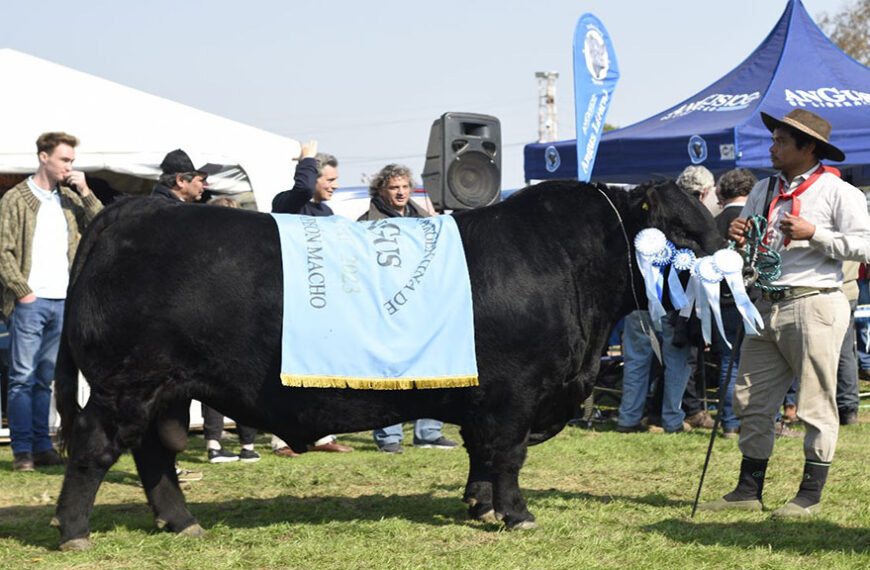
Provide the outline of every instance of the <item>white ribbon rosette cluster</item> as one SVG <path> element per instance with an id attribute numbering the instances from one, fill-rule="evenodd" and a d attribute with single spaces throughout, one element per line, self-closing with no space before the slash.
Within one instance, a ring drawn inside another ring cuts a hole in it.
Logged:
<path id="1" fill-rule="evenodd" d="M 703 338 L 707 344 L 711 342 L 712 318 L 716 321 L 720 334 L 730 349 L 730 345 L 724 333 L 720 305 L 720 282 L 724 280 L 731 291 L 737 308 L 743 318 L 747 334 L 758 334 L 758 330 L 763 328 L 762 318 L 748 297 L 743 282 L 742 274 L 743 260 L 735 250 L 722 249 L 709 256 L 697 259 L 692 251 L 687 249 L 677 250 L 661 231 L 655 228 L 647 228 L 638 233 L 635 238 L 636 256 L 639 268 L 644 280 L 650 315 L 656 329 L 661 330 L 661 319 L 665 313 L 662 303 L 664 271 L 668 265 L 673 266 L 668 278 L 671 305 L 680 312 L 681 316 L 688 317 L 693 309 L 701 322 Z M 680 271 L 690 271 L 690 278 L 685 291 L 678 277 Z"/>

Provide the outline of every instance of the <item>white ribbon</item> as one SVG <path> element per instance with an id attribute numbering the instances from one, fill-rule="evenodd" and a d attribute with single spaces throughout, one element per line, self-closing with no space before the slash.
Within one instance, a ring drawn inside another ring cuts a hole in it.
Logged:
<path id="1" fill-rule="evenodd" d="M 653 325 L 656 330 L 661 330 L 661 318 L 666 314 L 661 302 L 661 289 L 663 278 L 660 266 L 653 262 L 661 263 L 663 249 L 667 251 L 667 239 L 661 231 L 655 228 L 647 228 L 639 232 L 635 237 L 636 257 L 640 272 L 643 276 L 648 303 L 648 308 Z"/>
<path id="2" fill-rule="evenodd" d="M 671 270 L 669 274 L 668 281 L 671 301 L 674 308 L 681 311 L 691 304 L 690 299 L 683 287 L 679 279 L 679 271 L 690 270 L 694 264 L 695 256 L 691 250 L 685 249 L 680 250 L 675 250 L 672 257 Z"/>
<path id="3" fill-rule="evenodd" d="M 744 284 L 742 274 L 743 259 L 735 250 L 723 249 L 716 252 L 713 256 L 713 262 L 717 269 L 724 275 L 724 279 L 732 293 L 736 307 L 744 321 L 746 334 L 758 335 L 760 330 L 764 328 L 763 320 L 759 312 L 747 295 Z"/>
<path id="4" fill-rule="evenodd" d="M 690 279 L 687 285 L 686 291 L 687 305 L 680 310 L 679 315 L 685 318 L 689 318 L 694 307 L 697 316 L 700 316 L 700 311 L 696 306 L 697 300 L 700 296 L 700 288 L 699 281 L 693 277 L 695 276 L 690 274 Z"/>
<path id="5" fill-rule="evenodd" d="M 701 280 L 698 275 L 700 268 L 700 259 L 697 259 L 691 271 L 691 279 L 690 283 L 694 299 L 694 306 L 695 314 L 701 324 L 702 335 L 705 341 L 711 336 L 711 325 L 709 309 L 707 298 Z"/>
<path id="6" fill-rule="evenodd" d="M 694 269 L 694 274 L 701 284 L 701 298 L 703 298 L 702 307 L 702 331 L 704 339 L 707 344 L 711 344 L 711 331 L 712 327 L 707 309 L 712 313 L 723 340 L 730 350 L 731 346 L 726 337 L 722 321 L 719 299 L 720 283 L 724 277 L 713 261 L 713 256 L 707 256 L 698 260 Z"/>

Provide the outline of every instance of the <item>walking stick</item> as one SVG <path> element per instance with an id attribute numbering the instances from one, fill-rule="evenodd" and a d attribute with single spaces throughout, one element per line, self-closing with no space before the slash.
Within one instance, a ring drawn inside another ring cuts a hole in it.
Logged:
<path id="1" fill-rule="evenodd" d="M 744 335 L 744 327 L 742 323 L 737 332 L 734 345 L 732 349 L 726 378 L 726 382 L 719 385 L 717 412 L 708 447 L 698 487 L 694 501 L 690 518 L 694 518 L 698 504 L 703 484 L 708 467 L 714 443 L 722 417 L 723 411 L 723 404 L 724 398 L 731 380 L 735 358 L 735 354 L 737 354 L 740 349 Z"/>

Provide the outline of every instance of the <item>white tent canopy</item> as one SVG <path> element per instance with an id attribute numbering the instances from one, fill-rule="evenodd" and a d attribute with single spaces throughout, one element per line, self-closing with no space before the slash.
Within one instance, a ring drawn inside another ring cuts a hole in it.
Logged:
<path id="1" fill-rule="evenodd" d="M 159 165 L 166 153 L 181 147 L 188 153 L 196 166 L 211 163 L 224 166 L 224 171 L 209 177 L 210 189 L 225 193 L 253 192 L 259 211 L 270 211 L 272 196 L 292 186 L 295 159 L 301 153 L 298 141 L 233 121 L 10 49 L 0 49 L 0 74 L 6 87 L 0 91 L 0 173 L 31 173 L 37 168 L 35 140 L 44 131 L 65 131 L 81 139 L 76 154 L 76 168 L 86 172 L 105 171 L 156 180 L 160 173 Z"/>

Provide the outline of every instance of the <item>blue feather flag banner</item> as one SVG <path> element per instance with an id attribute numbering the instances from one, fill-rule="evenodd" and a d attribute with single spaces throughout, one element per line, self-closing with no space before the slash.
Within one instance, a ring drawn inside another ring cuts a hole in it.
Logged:
<path id="1" fill-rule="evenodd" d="M 575 29 L 573 48 L 574 85 L 577 143 L 578 180 L 586 183 L 590 180 L 598 147 L 606 116 L 619 75 L 618 65 L 609 35 L 600 20 L 589 12 L 580 17 Z"/>

